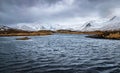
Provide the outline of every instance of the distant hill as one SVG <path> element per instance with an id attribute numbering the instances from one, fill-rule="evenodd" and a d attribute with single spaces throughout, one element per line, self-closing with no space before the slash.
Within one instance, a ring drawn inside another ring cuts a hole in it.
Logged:
<path id="1" fill-rule="evenodd" d="M 39 31 L 30 31 L 24 30 L 13 28 L 11 28 L 7 26 L 0 26 L 0 36 L 35 36 L 46 35 L 50 35 L 54 33 L 53 31 L 48 30 L 44 31 L 46 30 L 41 31 L 43 30 Z"/>
<path id="2" fill-rule="evenodd" d="M 0 25 L 0 34 L 4 34 L 15 33 L 28 32 L 30 31 L 26 31 L 19 29 L 17 29 L 6 26 Z"/>
<path id="3" fill-rule="evenodd" d="M 120 18 L 115 16 L 109 20 L 109 21 L 103 24 L 107 24 L 99 29 L 101 30 L 104 31 L 120 31 Z"/>
<path id="4" fill-rule="evenodd" d="M 8 29 L 12 29 L 11 28 L 6 26 L 0 25 L 0 31 L 7 31 Z"/>

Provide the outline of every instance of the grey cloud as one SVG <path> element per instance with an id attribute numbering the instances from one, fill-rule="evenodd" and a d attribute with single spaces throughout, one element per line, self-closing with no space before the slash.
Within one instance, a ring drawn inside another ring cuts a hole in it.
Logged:
<path id="1" fill-rule="evenodd" d="M 98 16 L 103 17 L 105 17 L 111 15 L 111 14 L 115 8 L 120 8 L 120 0 L 0 0 L 0 24 L 9 24 L 26 23 L 30 23 L 39 21 L 40 22 L 45 22 L 54 21 L 52 22 L 59 20 L 72 18 L 77 17 L 88 17 L 95 14 L 98 14 Z M 65 1 L 67 2 L 64 2 Z"/>

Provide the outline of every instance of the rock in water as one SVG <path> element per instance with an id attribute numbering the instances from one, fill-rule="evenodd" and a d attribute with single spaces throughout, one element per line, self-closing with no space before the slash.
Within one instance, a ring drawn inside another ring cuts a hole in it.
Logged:
<path id="1" fill-rule="evenodd" d="M 31 38 L 26 37 L 22 37 L 20 38 L 16 38 L 16 40 L 29 40 Z"/>

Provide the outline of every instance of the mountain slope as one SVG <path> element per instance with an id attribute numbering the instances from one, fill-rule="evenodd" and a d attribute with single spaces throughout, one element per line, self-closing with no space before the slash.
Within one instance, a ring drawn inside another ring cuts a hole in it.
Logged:
<path id="1" fill-rule="evenodd" d="M 87 23 L 84 24 L 82 28 L 83 31 L 95 31 L 97 30 L 102 31 L 115 31 L 113 30 L 117 31 L 115 30 L 120 30 L 120 18 L 116 16 L 111 17 L 113 18 L 103 20 L 101 21 L 91 21 Z"/>
<path id="2" fill-rule="evenodd" d="M 8 29 L 12 29 L 11 28 L 6 26 L 0 25 L 0 31 L 7 31 Z"/>
<path id="3" fill-rule="evenodd" d="M 42 24 L 34 23 L 28 24 L 30 23 L 25 24 L 27 23 L 18 24 L 14 27 L 18 29 L 33 31 L 44 30 L 53 30 L 51 31 L 56 30 L 67 30 L 82 31 L 94 31 L 99 30 L 103 31 L 110 30 L 120 30 L 120 18 L 115 16 L 111 17 L 113 18 L 108 19 L 104 18 L 105 19 L 100 19 L 87 22 L 83 24 Z"/>
<path id="4" fill-rule="evenodd" d="M 90 21 L 82 25 L 84 26 L 80 27 L 83 29 L 80 31 L 94 31 L 98 30 L 105 25 L 107 24 L 103 24 L 107 22 L 107 20 L 105 19 L 102 20 Z"/>
<path id="5" fill-rule="evenodd" d="M 107 22 L 105 23 L 106 25 L 100 28 L 102 29 L 99 30 L 108 31 L 106 30 L 111 31 L 120 30 L 120 18 L 115 16 Z"/>

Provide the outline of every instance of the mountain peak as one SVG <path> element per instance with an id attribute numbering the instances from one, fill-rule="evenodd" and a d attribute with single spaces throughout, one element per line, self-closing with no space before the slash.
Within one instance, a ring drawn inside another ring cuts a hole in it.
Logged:
<path id="1" fill-rule="evenodd" d="M 3 25 L 0 25 L 0 31 L 4 31 L 9 29 L 11 28 Z"/>
<path id="2" fill-rule="evenodd" d="M 117 16 L 113 16 L 109 21 L 111 21 L 117 18 Z"/>

